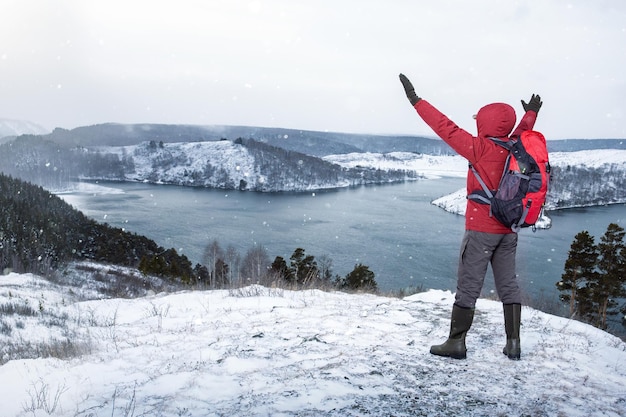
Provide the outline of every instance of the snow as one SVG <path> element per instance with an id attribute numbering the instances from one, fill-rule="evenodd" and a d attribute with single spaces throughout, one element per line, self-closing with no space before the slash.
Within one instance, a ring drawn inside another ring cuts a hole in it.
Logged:
<path id="1" fill-rule="evenodd" d="M 88 283 L 90 276 L 76 277 L 77 286 L 52 283 L 32 274 L 11 274 L 0 277 L 0 307 L 9 303 L 32 306 L 38 313 L 32 317 L 0 316 L 0 320 L 14 327 L 10 336 L 0 331 L 0 345 L 68 338 L 83 346 L 83 354 L 76 357 L 2 360 L 0 369 L 2 416 L 19 416 L 372 416 L 457 415 L 626 416 L 626 342 L 590 326 L 525 307 L 522 313 L 522 360 L 510 361 L 501 352 L 505 339 L 501 303 L 491 300 L 479 299 L 474 324 L 467 337 L 468 359 L 461 361 L 429 355 L 429 345 L 443 342 L 447 336 L 453 293 L 435 290 L 402 298 L 314 290 L 294 291 L 256 286 L 228 290 L 184 291 L 149 295 L 135 299 L 101 298 Z M 37 324 L 64 317 L 63 326 Z M 21 319 L 23 327 L 14 326 Z"/>
<path id="2" fill-rule="evenodd" d="M 98 183 L 78 182 L 71 182 L 69 187 L 63 191 L 56 193 L 61 195 L 66 194 L 72 194 L 76 193 L 83 194 L 92 194 L 96 195 L 111 194 L 122 194 L 125 192 L 118 188 L 109 187 L 97 184 Z"/>
<path id="3" fill-rule="evenodd" d="M 413 170 L 429 178 L 450 177 L 465 177 L 468 170 L 467 160 L 459 155 L 438 156 L 405 152 L 394 152 L 385 154 L 375 153 L 357 153 L 330 155 L 323 158 L 324 160 L 350 168 L 358 166 L 369 167 L 380 169 L 400 169 Z M 626 150 L 610 149 L 598 149 L 591 151 L 563 152 L 554 152 L 549 154 L 550 164 L 554 166 L 565 166 L 569 165 L 593 168 L 599 168 L 603 166 L 618 165 L 622 170 L 626 170 Z"/>
<path id="4" fill-rule="evenodd" d="M 252 184 L 263 180 L 255 165 L 254 159 L 245 147 L 237 145 L 230 141 L 209 141 L 207 142 L 189 142 L 167 143 L 157 149 L 147 150 L 145 144 L 116 147 L 104 147 L 96 148 L 117 154 L 121 158 L 131 156 L 136 170 L 127 180 L 147 181 L 151 176 L 155 176 L 165 183 L 180 184 L 186 178 L 189 173 L 202 172 L 210 165 L 228 174 L 227 177 L 234 178 L 244 178 Z M 159 156 L 162 161 L 167 161 L 163 165 L 155 168 L 155 154 Z M 197 185 L 216 185 L 210 183 L 205 184 L 201 183 Z"/>
<path id="5" fill-rule="evenodd" d="M 562 152 L 554 152 L 549 154 L 550 163 L 554 166 L 565 166 L 569 165 L 576 166 L 583 166 L 591 168 L 598 168 L 607 165 L 618 165 L 625 169 L 626 165 L 626 150 L 610 149 L 597 149 L 592 151 Z"/>
<path id="6" fill-rule="evenodd" d="M 465 177 L 468 167 L 467 160 L 459 156 L 438 156 L 405 152 L 394 152 L 385 154 L 373 153 L 354 153 L 334 155 L 330 155 L 323 158 L 326 161 L 340 165 L 347 168 L 354 168 L 359 166 L 385 170 L 411 170 L 426 178 L 433 179 L 444 177 Z"/>
<path id="7" fill-rule="evenodd" d="M 350 168 L 358 166 L 369 167 L 380 169 L 400 169 L 413 170 L 423 175 L 427 178 L 452 177 L 465 177 L 468 169 L 467 160 L 458 155 L 446 156 L 438 156 L 405 152 L 394 152 L 386 154 L 372 153 L 357 153 L 330 155 L 322 159 Z M 563 152 L 554 152 L 549 154 L 550 164 L 554 166 L 560 166 L 564 167 L 568 165 L 592 168 L 615 165 L 619 166 L 622 170 L 626 170 L 626 150 L 610 149 L 599 149 L 591 151 Z"/>

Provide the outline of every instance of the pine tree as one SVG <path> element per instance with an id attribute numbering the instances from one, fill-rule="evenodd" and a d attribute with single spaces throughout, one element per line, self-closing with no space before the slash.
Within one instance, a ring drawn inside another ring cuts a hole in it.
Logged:
<path id="1" fill-rule="evenodd" d="M 618 312 L 615 308 L 618 304 L 614 299 L 626 297 L 626 291 L 624 287 L 626 280 L 625 276 L 626 272 L 626 251 L 624 241 L 625 232 L 623 228 L 614 223 L 610 223 L 598 246 L 598 251 L 600 256 L 598 264 L 598 272 L 595 276 L 595 280 L 588 282 L 590 297 L 594 310 L 591 314 L 598 326 L 604 330 L 607 326 L 607 315 L 612 315 Z"/>
<path id="2" fill-rule="evenodd" d="M 607 329 L 607 317 L 619 313 L 617 300 L 626 298 L 626 246 L 624 239 L 626 233 L 623 228 L 614 223 L 610 223 L 598 246 L 594 244 L 594 239 L 585 231 L 579 233 L 572 244 L 561 281 L 557 283 L 558 289 L 564 293 L 560 298 L 565 301 L 570 301 L 570 314 L 578 313 L 581 319 L 602 329 Z"/>
<path id="3" fill-rule="evenodd" d="M 278 278 L 285 281 L 289 282 L 293 281 L 292 271 L 287 264 L 284 258 L 280 256 L 277 256 L 271 265 L 270 270 Z"/>
<path id="4" fill-rule="evenodd" d="M 562 292 L 560 299 L 565 302 L 569 302 L 570 308 L 570 317 L 573 317 L 582 306 L 583 310 L 585 306 L 584 299 L 580 307 L 581 290 L 586 283 L 590 280 L 594 280 L 595 270 L 598 258 L 598 251 L 594 241 L 594 237 L 590 235 L 588 231 L 581 231 L 576 235 L 569 251 L 569 255 L 565 263 L 565 271 L 557 285 L 558 290 Z M 582 295 L 586 292 L 582 290 Z"/>
<path id="5" fill-rule="evenodd" d="M 301 248 L 297 248 L 290 258 L 291 264 L 291 268 L 297 284 L 307 284 L 319 279 L 319 271 L 314 256 L 309 255 L 305 255 L 305 250 Z"/>
<path id="6" fill-rule="evenodd" d="M 214 285 L 218 288 L 226 287 L 229 283 L 228 277 L 229 271 L 229 265 L 224 262 L 220 257 L 215 264 L 215 276 L 213 281 Z"/>
<path id="7" fill-rule="evenodd" d="M 370 270 L 368 266 L 361 264 L 357 264 L 353 270 L 342 279 L 338 280 L 337 285 L 340 289 L 360 290 L 375 291 L 377 288 L 377 284 L 375 280 L 375 274 Z"/>

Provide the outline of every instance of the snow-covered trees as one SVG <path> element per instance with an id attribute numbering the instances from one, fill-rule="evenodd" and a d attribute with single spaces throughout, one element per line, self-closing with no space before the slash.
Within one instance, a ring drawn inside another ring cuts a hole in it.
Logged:
<path id="1" fill-rule="evenodd" d="M 623 165 L 607 164 L 597 167 L 571 165 L 563 166 L 553 165 L 547 200 L 547 205 L 551 208 L 575 207 L 616 203 L 626 199 L 626 172 Z"/>
<path id="2" fill-rule="evenodd" d="M 619 299 L 626 297 L 626 245 L 624 241 L 624 228 L 612 222 L 596 246 L 594 239 L 586 230 L 577 234 L 571 246 L 568 258 L 565 263 L 565 271 L 557 285 L 558 290 L 562 292 L 561 300 L 569 302 L 570 307 L 570 315 L 576 315 L 581 319 L 603 329 L 607 328 L 607 316 L 618 314 L 620 308 Z M 624 310 L 625 306 L 620 309 Z"/>

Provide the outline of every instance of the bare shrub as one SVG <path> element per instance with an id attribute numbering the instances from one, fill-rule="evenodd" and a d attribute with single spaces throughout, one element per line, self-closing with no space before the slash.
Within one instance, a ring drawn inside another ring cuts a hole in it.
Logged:
<path id="1" fill-rule="evenodd" d="M 85 340 L 75 341 L 69 338 L 59 339 L 54 338 L 46 342 L 35 343 L 23 341 L 19 341 L 15 343 L 11 341 L 5 343 L 0 351 L 0 366 L 11 360 L 22 359 L 50 358 L 67 359 L 84 355 L 92 352 L 92 344 L 91 340 Z"/>
<path id="2" fill-rule="evenodd" d="M 7 315 L 5 316 L 13 315 L 28 316 L 33 317 L 38 315 L 38 311 L 34 309 L 26 303 L 18 303 L 11 302 L 0 305 L 0 315 Z"/>
<path id="3" fill-rule="evenodd" d="M 30 400 L 22 405 L 24 411 L 32 413 L 36 415 L 37 410 L 41 410 L 51 416 L 57 410 L 61 396 L 67 389 L 64 385 L 58 386 L 55 390 L 51 390 L 49 385 L 41 380 L 40 381 L 33 383 L 33 388 L 28 391 L 30 398 Z"/>

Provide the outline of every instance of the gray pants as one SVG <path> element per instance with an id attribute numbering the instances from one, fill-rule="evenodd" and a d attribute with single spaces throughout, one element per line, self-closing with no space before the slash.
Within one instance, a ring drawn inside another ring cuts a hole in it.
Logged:
<path id="1" fill-rule="evenodd" d="M 466 230 L 462 243 L 459 260 L 457 288 L 455 304 L 464 308 L 474 308 L 477 300 L 480 295 L 489 263 L 491 263 L 497 292 L 500 299 L 504 304 L 521 304 L 521 296 L 515 273 L 515 261 L 518 233 L 504 234 L 483 233 L 470 230 Z"/>

